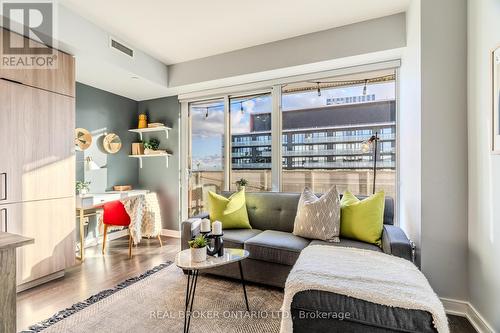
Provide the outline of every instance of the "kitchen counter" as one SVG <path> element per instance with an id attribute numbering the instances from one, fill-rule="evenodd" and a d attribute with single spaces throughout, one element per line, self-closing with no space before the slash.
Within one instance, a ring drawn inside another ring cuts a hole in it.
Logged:
<path id="1" fill-rule="evenodd" d="M 4 249 L 21 247 L 25 245 L 34 243 L 33 239 L 14 234 L 4 232 L 0 232 L 0 250 Z"/>
<path id="2" fill-rule="evenodd" d="M 0 232 L 0 332 L 11 333 L 16 332 L 16 248 L 34 243 L 34 239 L 29 238 L 9 233 Z"/>

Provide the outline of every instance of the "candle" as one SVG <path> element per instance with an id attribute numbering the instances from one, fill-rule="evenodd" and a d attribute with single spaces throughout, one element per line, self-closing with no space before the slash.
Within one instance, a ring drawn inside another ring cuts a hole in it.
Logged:
<path id="1" fill-rule="evenodd" d="M 210 232 L 210 220 L 208 219 L 202 219 L 201 224 L 201 232 Z"/>
<path id="2" fill-rule="evenodd" d="M 222 235 L 222 223 L 219 221 L 215 221 L 212 225 L 212 234 L 215 235 Z"/>

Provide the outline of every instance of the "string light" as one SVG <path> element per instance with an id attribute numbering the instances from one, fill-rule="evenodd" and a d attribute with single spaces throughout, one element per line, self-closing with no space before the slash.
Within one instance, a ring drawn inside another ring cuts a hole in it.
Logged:
<path id="1" fill-rule="evenodd" d="M 319 98 L 321 95 L 321 93 L 320 82 L 317 82 L 317 92 Z"/>
<path id="2" fill-rule="evenodd" d="M 367 85 L 368 81 L 366 78 L 365 81 L 363 91 L 363 96 L 366 96 L 367 94 Z"/>

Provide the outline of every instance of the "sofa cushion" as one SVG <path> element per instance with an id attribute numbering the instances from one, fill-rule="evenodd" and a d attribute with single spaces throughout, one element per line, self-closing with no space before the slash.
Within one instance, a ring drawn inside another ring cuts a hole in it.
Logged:
<path id="1" fill-rule="evenodd" d="M 245 198 L 245 191 L 242 190 L 233 194 L 228 198 L 222 196 L 210 191 L 208 197 L 209 213 L 211 222 L 220 221 L 223 229 L 252 229 L 248 217 Z"/>
<path id="2" fill-rule="evenodd" d="M 243 245 L 245 241 L 261 233 L 261 230 L 253 229 L 225 229 L 223 238 L 224 247 L 229 248 L 238 248 L 243 249 Z"/>
<path id="3" fill-rule="evenodd" d="M 412 310 L 387 306 L 347 296 L 329 292 L 316 290 L 309 290 L 296 293 L 291 304 L 294 326 L 294 331 L 301 332 L 321 331 L 352 332 L 425 332 L 434 333 L 436 330 L 433 325 L 433 319 L 431 314 L 425 311 L 417 310 Z M 317 318 L 313 319 L 299 319 L 307 316 L 305 312 L 333 314 L 349 314 L 349 318 L 345 317 L 343 320 L 337 320 L 329 319 L 321 321 Z"/>
<path id="4" fill-rule="evenodd" d="M 309 245 L 309 246 L 316 245 L 323 245 L 336 246 L 347 247 L 363 249 L 376 251 L 378 252 L 382 252 L 382 249 L 376 245 L 363 242 L 344 238 L 340 238 L 340 242 L 335 243 L 322 241 L 318 240 L 313 240 Z"/>
<path id="5" fill-rule="evenodd" d="M 249 251 L 249 257 L 253 259 L 277 263 L 287 265 L 294 265 L 300 253 L 310 242 L 309 240 L 296 236 L 291 233 L 271 230 L 266 230 L 251 238 L 244 243 L 244 248 Z"/>
<path id="6" fill-rule="evenodd" d="M 293 231 L 295 217 L 297 211 L 297 207 L 300 197 L 300 193 L 268 192 L 245 192 L 247 210 L 250 223 L 253 228 L 264 230 L 275 230 L 289 232 Z M 390 197 L 385 197 L 384 224 L 393 224 L 394 208 L 394 200 Z M 233 192 L 224 191 L 220 194 L 228 198 Z M 359 195 L 358 198 L 362 199 L 367 197 Z"/>
<path id="7" fill-rule="evenodd" d="M 308 187 L 305 187 L 302 193 L 298 204 L 297 213 L 294 224 L 293 234 L 299 236 L 310 239 L 315 239 L 332 242 L 339 242 L 340 226 L 340 201 L 336 186 L 333 186 L 324 194 L 320 198 L 313 193 Z"/>
<path id="8" fill-rule="evenodd" d="M 361 201 L 349 191 L 345 191 L 344 195 L 341 200 L 341 214 L 340 233 L 341 237 L 349 238 L 374 244 L 381 246 L 381 241 L 383 229 L 384 214 L 385 194 L 382 190 Z"/>
<path id="9" fill-rule="evenodd" d="M 246 195 L 246 202 L 249 220 L 253 228 L 264 230 L 274 230 L 288 232 L 292 232 L 297 209 L 297 205 L 300 197 L 300 193 L 253 192 L 248 192 Z M 231 196 L 231 192 L 223 192 L 222 194 L 227 197 Z"/>

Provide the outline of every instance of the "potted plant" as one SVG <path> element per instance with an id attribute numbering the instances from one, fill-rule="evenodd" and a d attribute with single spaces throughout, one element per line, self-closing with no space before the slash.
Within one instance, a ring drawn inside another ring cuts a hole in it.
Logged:
<path id="1" fill-rule="evenodd" d="M 158 139 L 154 138 L 153 138 L 148 141 L 145 141 L 144 144 L 144 153 L 145 155 L 154 154 L 159 148 L 160 142 Z"/>
<path id="2" fill-rule="evenodd" d="M 208 243 L 204 235 L 198 235 L 192 240 L 188 242 L 190 247 L 191 255 L 191 261 L 196 262 L 202 262 L 206 260 L 207 254 L 207 243 Z"/>
<path id="3" fill-rule="evenodd" d="M 76 184 L 76 189 L 79 195 L 83 195 L 87 194 L 90 188 L 90 186 L 91 182 L 89 180 L 88 182 L 82 181 L 77 181 Z"/>
<path id="4" fill-rule="evenodd" d="M 237 187 L 237 190 L 240 191 L 240 190 L 245 188 L 248 184 L 249 182 L 245 178 L 241 178 L 241 179 L 235 182 Z"/>

